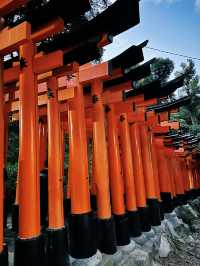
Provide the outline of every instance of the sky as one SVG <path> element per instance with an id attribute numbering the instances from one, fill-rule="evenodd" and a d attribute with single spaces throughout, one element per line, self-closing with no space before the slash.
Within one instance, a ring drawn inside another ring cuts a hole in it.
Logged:
<path id="1" fill-rule="evenodd" d="M 141 21 L 139 25 L 115 37 L 113 43 L 105 47 L 104 60 L 107 60 L 117 55 L 133 45 L 141 43 L 145 40 L 149 40 L 148 46 L 171 52 L 198 58 L 195 62 L 198 74 L 200 75 L 200 0 L 140 0 L 140 19 Z M 175 71 L 179 70 L 181 62 L 186 62 L 185 58 L 170 55 L 151 50 L 145 48 L 144 51 L 145 61 L 146 61 L 154 57 L 158 57 L 171 58 L 175 63 Z"/>

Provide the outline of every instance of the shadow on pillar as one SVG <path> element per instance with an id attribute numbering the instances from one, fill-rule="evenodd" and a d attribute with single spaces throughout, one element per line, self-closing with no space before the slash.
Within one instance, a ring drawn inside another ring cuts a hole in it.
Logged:
<path id="1" fill-rule="evenodd" d="M 8 251 L 7 246 L 4 246 L 4 249 L 2 253 L 0 253 L 0 265 L 3 266 L 8 266 Z"/>

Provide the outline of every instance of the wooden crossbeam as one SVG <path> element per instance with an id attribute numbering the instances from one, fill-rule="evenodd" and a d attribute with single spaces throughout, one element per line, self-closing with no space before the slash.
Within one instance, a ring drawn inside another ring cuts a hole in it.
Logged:
<path id="1" fill-rule="evenodd" d="M 145 120 L 145 113 L 140 111 L 136 111 L 138 112 L 127 113 L 129 114 L 127 115 L 129 123 L 142 122 L 146 121 Z"/>
<path id="2" fill-rule="evenodd" d="M 162 127 L 163 126 L 168 126 L 172 129 L 176 129 L 176 130 L 180 129 L 180 123 L 175 121 L 171 122 L 167 121 L 162 122 L 160 123 Z"/>
<path id="3" fill-rule="evenodd" d="M 19 46 L 23 44 L 28 40 L 30 39 L 31 35 L 31 26 L 29 23 L 25 22 L 24 22 L 19 25 L 13 28 L 9 29 L 6 28 L 0 32 L 0 54 L 3 55 L 7 54 L 17 49 L 18 49 Z"/>
<path id="4" fill-rule="evenodd" d="M 154 125 L 151 129 L 154 134 L 166 134 L 170 131 L 170 127 L 168 126 Z"/>
<path id="5" fill-rule="evenodd" d="M 34 59 L 34 72 L 37 74 L 44 73 L 50 70 L 61 67 L 63 64 L 63 52 L 61 51 L 57 51 L 46 55 L 43 55 Z M 20 67 L 21 66 L 17 65 L 13 67 L 5 70 L 4 73 L 4 82 L 5 84 L 14 82 L 18 81 L 20 72 Z"/>
<path id="6" fill-rule="evenodd" d="M 19 8 L 27 3 L 28 3 L 29 0 L 1 0 L 0 3 L 0 16 L 2 17 L 8 14 L 9 13 L 10 13 Z"/>
<path id="7" fill-rule="evenodd" d="M 159 114 L 159 118 L 160 122 L 168 121 L 169 119 L 169 112 L 167 111 L 168 112 L 163 112 Z"/>
<path id="8" fill-rule="evenodd" d="M 88 64 L 84 65 L 80 67 L 79 74 L 79 82 L 82 84 L 88 84 L 92 81 L 96 79 L 100 79 L 105 80 L 105 79 L 110 77 L 110 72 L 109 63 L 107 62 L 99 64 L 96 65 L 90 64 Z"/>
<path id="9" fill-rule="evenodd" d="M 59 18 L 58 18 L 49 22 L 45 25 L 44 25 L 36 31 L 37 32 L 32 33 L 31 38 L 33 41 L 34 42 L 38 42 L 45 39 L 50 36 L 56 33 L 61 32 L 64 30 L 64 23 L 63 19 Z"/>

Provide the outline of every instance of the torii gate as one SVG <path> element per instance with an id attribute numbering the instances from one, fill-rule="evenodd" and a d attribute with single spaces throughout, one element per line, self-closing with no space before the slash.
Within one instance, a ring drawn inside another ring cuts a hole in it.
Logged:
<path id="1" fill-rule="evenodd" d="M 17 27 L 10 30 L 8 29 L 2 30 L 0 33 L 0 52 L 1 56 L 0 75 L 0 122 L 1 126 L 0 141 L 1 145 L 0 158 L 0 209 L 0 260 L 2 265 L 7 265 L 8 262 L 7 253 L 3 243 L 4 243 L 3 238 L 4 238 L 3 234 L 4 230 L 3 219 L 3 208 L 4 188 L 3 190 L 4 184 L 4 166 L 5 168 L 4 161 L 4 95 L 3 91 L 4 87 L 3 74 L 3 55 L 8 52 L 11 51 L 16 48 L 21 44 L 25 43 L 30 37 L 30 27 L 27 23 L 23 23 L 23 24 Z M 16 32 L 18 32 L 17 36 Z M 10 36 L 10 38 L 7 37 Z"/>
<path id="2" fill-rule="evenodd" d="M 0 35 L 1 41 L 1 54 L 5 54 L 17 49 L 20 45 L 20 55 L 21 57 L 19 69 L 20 83 L 20 120 L 21 124 L 20 131 L 20 150 L 19 171 L 20 179 L 19 186 L 20 194 L 19 233 L 19 237 L 16 241 L 15 256 L 15 265 L 25 265 L 28 263 L 32 263 L 32 265 L 43 264 L 44 256 L 43 247 L 43 240 L 40 235 L 39 194 L 38 171 L 37 130 L 36 101 L 34 86 L 35 87 L 35 73 L 45 72 L 50 69 L 45 65 L 41 66 L 42 60 L 38 59 L 39 66 L 33 59 L 34 54 L 35 52 L 33 43 L 47 37 L 56 32 L 63 30 L 64 24 L 59 18 L 58 20 L 51 22 L 45 27 L 31 35 L 31 29 L 29 24 L 25 22 L 15 28 L 3 30 Z M 62 66 L 62 52 L 55 54 L 56 58 L 54 67 Z M 4 99 L 3 94 L 3 85 L 4 81 L 2 79 L 1 86 L 1 105 L 3 106 Z M 0 248 L 2 252 L 3 237 L 0 237 Z M 2 155 L 1 168 L 3 172 L 3 157 Z M 2 129 L 3 127 L 3 117 L 1 117 Z M 45 64 L 49 62 L 47 55 L 47 60 L 45 60 Z M 31 197 L 31 199 L 28 204 L 27 199 Z M 4 146 L 2 145 L 2 152 L 4 152 Z M 4 8 L 2 12 L 6 12 L 6 9 Z M 1 77 L 3 79 L 3 71 Z M 26 89 L 30 87 L 30 91 Z M 66 255 L 66 251 L 64 248 L 64 252 Z M 3 137 L 2 133 L 1 141 Z M 29 137 L 27 139 L 27 133 Z M 0 220 L 2 220 L 3 214 Z"/>
<path id="3" fill-rule="evenodd" d="M 144 108 L 145 109 L 144 103 L 143 106 L 141 104 L 140 108 Z M 95 85 L 96 83 L 98 81 L 95 81 Z M 91 77 L 91 79 L 92 79 L 92 78 Z M 94 78 L 93 77 L 93 79 L 94 79 Z M 101 85 L 101 84 L 100 83 L 100 85 Z M 121 111 L 121 110 L 120 109 L 120 111 Z"/>

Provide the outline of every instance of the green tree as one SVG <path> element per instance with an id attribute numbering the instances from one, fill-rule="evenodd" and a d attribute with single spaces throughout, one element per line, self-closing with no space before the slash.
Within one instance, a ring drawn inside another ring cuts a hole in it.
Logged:
<path id="1" fill-rule="evenodd" d="M 161 83 L 167 82 L 174 69 L 174 63 L 171 59 L 167 58 L 156 58 L 154 63 L 151 66 L 151 75 L 143 80 L 142 83 L 142 84 L 146 84 L 155 80 L 157 80 L 161 81 Z"/>
<path id="2" fill-rule="evenodd" d="M 184 74 L 185 76 L 185 81 L 182 90 L 183 93 L 191 97 L 191 101 L 189 105 L 182 107 L 176 118 L 180 121 L 181 125 L 186 128 L 192 133 L 196 135 L 200 136 L 200 88 L 199 77 L 196 72 L 196 69 L 195 64 L 192 60 L 188 60 L 187 63 L 182 63 L 181 66 L 181 70 L 177 72 L 176 71 L 176 76 L 178 76 Z"/>
<path id="3" fill-rule="evenodd" d="M 6 168 L 8 177 L 7 181 L 7 185 L 8 207 L 10 208 L 15 198 L 15 191 L 17 172 L 18 166 L 18 162 L 19 142 L 19 126 L 18 122 L 13 122 L 15 123 L 9 123 L 8 134 L 8 146 L 7 159 Z"/>

